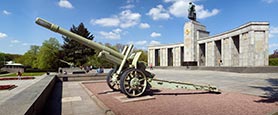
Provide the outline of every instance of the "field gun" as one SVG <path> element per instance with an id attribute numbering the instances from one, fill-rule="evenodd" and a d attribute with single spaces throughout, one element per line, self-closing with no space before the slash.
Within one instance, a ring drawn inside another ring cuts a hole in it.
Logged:
<path id="1" fill-rule="evenodd" d="M 113 91 L 120 90 L 129 97 L 136 97 L 140 96 L 145 93 L 147 89 L 151 87 L 155 87 L 176 88 L 181 88 L 199 90 L 206 90 L 212 92 L 220 92 L 217 88 L 210 86 L 206 86 L 191 84 L 180 82 L 172 82 L 170 81 L 153 79 L 155 75 L 151 73 L 146 70 L 146 66 L 144 62 L 138 61 L 140 56 L 142 52 L 132 53 L 133 45 L 125 46 L 121 53 L 114 50 L 105 46 L 85 38 L 60 27 L 45 20 L 38 17 L 35 22 L 39 25 L 44 27 L 50 30 L 61 34 L 86 46 L 96 50 L 99 50 L 100 52 L 98 56 L 114 64 L 116 66 L 107 74 L 106 81 L 108 85 Z"/>
<path id="2" fill-rule="evenodd" d="M 65 61 L 66 60 L 61 60 L 60 58 L 60 61 L 70 66 L 70 68 L 73 68 L 74 67 L 74 63 Z"/>

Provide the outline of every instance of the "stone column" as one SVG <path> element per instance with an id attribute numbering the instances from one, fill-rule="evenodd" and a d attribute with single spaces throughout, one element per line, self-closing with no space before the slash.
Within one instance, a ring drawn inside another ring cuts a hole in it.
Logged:
<path id="1" fill-rule="evenodd" d="M 205 66 L 208 66 L 208 46 L 206 41 L 205 46 L 205 54 L 206 52 L 205 59 Z"/>
<path id="2" fill-rule="evenodd" d="M 199 35 L 197 34 L 201 33 L 197 31 L 206 31 L 206 27 L 198 22 L 194 21 L 191 20 L 191 21 L 185 23 L 184 28 L 184 61 L 187 62 L 193 62 L 198 60 L 197 55 L 197 42 Z"/>
<path id="3" fill-rule="evenodd" d="M 268 43 L 269 35 L 269 28 L 268 26 L 265 32 L 265 55 L 264 53 L 265 57 L 264 62 L 264 66 L 268 66 L 269 64 L 269 48 L 268 50 L 269 46 L 269 41 Z"/>

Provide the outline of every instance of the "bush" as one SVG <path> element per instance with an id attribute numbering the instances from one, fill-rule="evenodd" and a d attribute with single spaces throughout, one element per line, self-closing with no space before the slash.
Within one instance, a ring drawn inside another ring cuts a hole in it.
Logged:
<path id="1" fill-rule="evenodd" d="M 278 58 L 270 58 L 269 61 L 269 66 L 278 66 Z"/>
<path id="2" fill-rule="evenodd" d="M 1 70 L 0 69 L 0 74 L 5 74 L 9 73 L 9 72 Z"/>
<path id="3" fill-rule="evenodd" d="M 25 72 L 57 72 L 57 70 L 55 69 L 38 69 L 34 68 L 36 69 L 32 68 L 27 68 L 26 67 Z"/>

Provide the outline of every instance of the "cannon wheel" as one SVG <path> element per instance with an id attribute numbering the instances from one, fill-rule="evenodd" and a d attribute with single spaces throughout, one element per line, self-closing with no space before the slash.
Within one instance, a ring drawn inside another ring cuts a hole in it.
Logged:
<path id="1" fill-rule="evenodd" d="M 147 83 L 147 79 L 145 75 L 141 70 L 137 69 L 130 69 L 126 71 L 122 74 L 122 75 L 120 79 L 120 83 L 121 91 L 127 95 L 129 97 L 136 97 L 140 96 L 146 91 Z"/>
<path id="2" fill-rule="evenodd" d="M 112 77 L 113 75 L 116 71 L 116 69 L 111 69 L 113 70 L 110 70 L 106 77 L 106 81 L 109 87 L 114 91 L 119 91 L 120 89 L 120 88 L 119 84 L 112 81 Z"/>

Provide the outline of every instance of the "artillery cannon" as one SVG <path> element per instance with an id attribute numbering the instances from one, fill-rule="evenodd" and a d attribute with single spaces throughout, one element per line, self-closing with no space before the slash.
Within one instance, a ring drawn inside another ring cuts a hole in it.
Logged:
<path id="1" fill-rule="evenodd" d="M 73 68 L 74 67 L 74 63 L 65 61 L 66 60 L 61 60 L 60 58 L 60 61 L 70 66 L 70 68 Z"/>
<path id="2" fill-rule="evenodd" d="M 212 92 L 220 92 L 216 87 L 191 84 L 180 82 L 174 82 L 162 80 L 153 79 L 155 75 L 147 71 L 146 72 L 146 67 L 145 63 L 138 60 L 142 52 L 132 53 L 133 45 L 125 46 L 121 53 L 102 45 L 71 32 L 47 21 L 40 18 L 37 18 L 35 22 L 39 25 L 68 37 L 71 39 L 96 50 L 99 50 L 100 52 L 98 56 L 114 64 L 115 66 L 108 74 L 106 78 L 106 82 L 111 89 L 115 91 L 120 90 L 129 97 L 136 97 L 140 96 L 145 93 L 147 88 L 154 87 L 177 88 L 181 88 L 199 90 L 206 90 Z"/>

